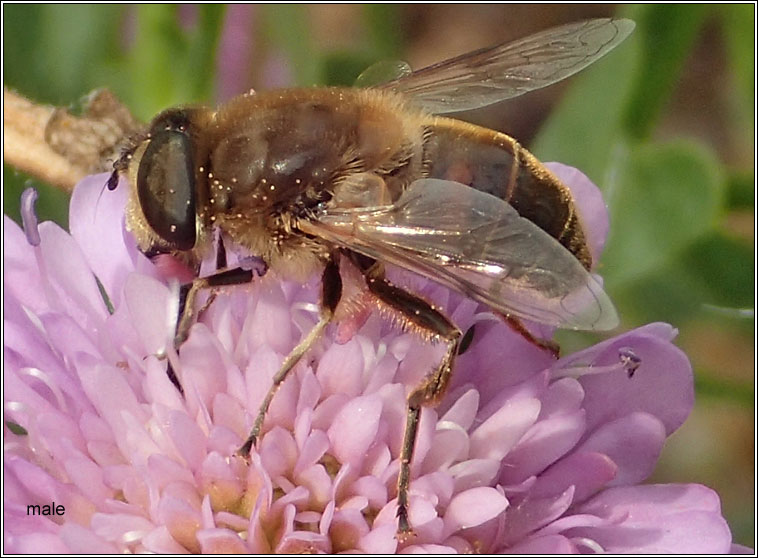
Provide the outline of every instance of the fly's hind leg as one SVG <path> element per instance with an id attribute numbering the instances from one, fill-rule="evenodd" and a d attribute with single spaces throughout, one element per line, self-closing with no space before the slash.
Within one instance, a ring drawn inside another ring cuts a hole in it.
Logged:
<path id="1" fill-rule="evenodd" d="M 445 394 L 452 373 L 454 359 L 457 353 L 461 338 L 461 332 L 451 321 L 432 305 L 419 297 L 393 285 L 384 278 L 384 271 L 380 263 L 363 261 L 359 258 L 353 258 L 364 273 L 369 291 L 379 299 L 380 303 L 397 313 L 409 327 L 416 330 L 423 336 L 433 341 L 440 340 L 447 344 L 447 349 L 441 361 L 433 371 L 425 377 L 421 383 L 412 390 L 407 399 L 406 421 L 397 486 L 398 500 L 398 537 L 402 540 L 412 535 L 412 529 L 408 517 L 408 494 L 410 479 L 410 465 L 413 455 L 421 409 L 425 406 L 436 406 Z"/>
<path id="2" fill-rule="evenodd" d="M 503 320 L 507 324 L 517 333 L 522 336 L 525 340 L 539 348 L 550 353 L 556 360 L 560 358 L 560 347 L 557 342 L 547 339 L 539 338 L 532 334 L 518 318 L 507 314 L 498 314 Z"/>
<path id="3" fill-rule="evenodd" d="M 261 405 L 250 434 L 237 453 L 243 456 L 248 456 L 260 435 L 267 412 L 272 400 L 279 388 L 290 372 L 312 345 L 320 338 L 327 326 L 332 320 L 342 294 L 342 281 L 337 263 L 334 259 L 329 259 L 322 276 L 322 290 L 320 302 L 320 319 L 306 336 L 289 354 L 272 380 L 272 384 Z"/>

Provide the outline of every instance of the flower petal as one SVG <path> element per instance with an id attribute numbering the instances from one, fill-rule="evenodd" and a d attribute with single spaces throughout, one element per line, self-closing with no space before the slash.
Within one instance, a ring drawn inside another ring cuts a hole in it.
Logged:
<path id="1" fill-rule="evenodd" d="M 469 438 L 467 432 L 454 423 L 447 423 L 439 422 L 437 425 L 437 430 L 434 434 L 430 449 L 423 461 L 423 471 L 428 472 L 447 469 L 453 463 L 466 457 L 469 452 Z"/>
<path id="2" fill-rule="evenodd" d="M 356 509 L 343 509 L 336 510 L 329 529 L 329 534 L 332 544 L 332 552 L 347 551 L 357 547 L 361 539 L 369 533 L 369 528 L 361 512 Z"/>
<path id="3" fill-rule="evenodd" d="M 363 356 L 359 342 L 355 338 L 343 345 L 332 345 L 324 354 L 319 363 L 316 373 L 316 377 L 325 393 L 345 393 L 353 398 L 362 392 L 363 384 L 362 372 L 364 367 Z"/>
<path id="4" fill-rule="evenodd" d="M 37 313 L 43 312 L 49 309 L 49 305 L 46 293 L 45 279 L 41 275 L 36 255 L 37 251 L 31 249 L 21 228 L 8 217 L 3 216 L 3 281 L 6 299 L 11 294 L 24 306 Z"/>
<path id="5" fill-rule="evenodd" d="M 571 486 L 575 487 L 573 502 L 577 503 L 583 501 L 598 491 L 615 478 L 618 469 L 616 465 L 608 456 L 601 453 L 590 452 L 584 449 L 579 449 L 556 462 L 540 475 L 530 490 L 530 494 L 536 498 L 559 494 Z"/>
<path id="6" fill-rule="evenodd" d="M 609 553 L 681 553 L 710 554 L 729 552 L 731 544 L 731 534 L 720 512 L 719 499 L 714 492 L 700 485 L 644 485 L 640 486 L 611 488 L 602 492 L 578 508 L 577 512 L 594 514 L 601 517 L 626 516 L 620 523 L 603 527 L 576 529 L 570 531 L 571 536 L 584 536 L 597 542 Z"/>
<path id="7" fill-rule="evenodd" d="M 563 493 L 545 498 L 525 498 L 520 502 L 513 504 L 506 516 L 506 525 L 503 540 L 507 543 L 512 544 L 522 539 L 527 535 L 550 523 L 559 517 L 568 509 L 572 502 L 575 489 L 570 485 Z"/>
<path id="8" fill-rule="evenodd" d="M 119 547 L 106 541 L 91 530 L 72 522 L 67 522 L 62 525 L 59 533 L 61 539 L 69 549 L 69 553 L 74 554 L 114 554 L 119 552 Z"/>
<path id="9" fill-rule="evenodd" d="M 380 395 L 372 394 L 355 398 L 342 408 L 327 432 L 336 458 L 344 464 L 362 459 L 374 439 L 379 426 L 379 420 L 382 410 L 382 401 Z"/>
<path id="10" fill-rule="evenodd" d="M 403 549 L 403 554 L 425 554 L 432 555 L 455 554 L 458 552 L 454 547 L 436 544 L 419 544 L 410 546 Z"/>
<path id="11" fill-rule="evenodd" d="M 652 473 L 665 441 L 666 436 L 663 424 L 655 417 L 646 413 L 633 413 L 625 417 L 621 418 L 600 427 L 578 448 L 576 452 L 596 452 L 607 455 L 618 467 L 615 478 L 609 483 L 612 485 L 626 485 L 638 483 L 646 479 Z"/>
<path id="12" fill-rule="evenodd" d="M 8 536 L 5 541 L 4 547 L 4 551 L 22 554 L 38 555 L 39 556 L 50 554 L 63 554 L 68 555 L 72 552 L 58 534 L 42 532 L 35 532 L 26 534 L 14 536 Z"/>
<path id="13" fill-rule="evenodd" d="M 473 389 L 469 389 L 462 395 L 455 399 L 455 403 L 447 410 L 440 420 L 440 422 L 452 422 L 458 424 L 462 429 L 467 430 L 470 428 L 476 416 L 477 411 L 479 407 L 479 394 L 477 390 Z"/>
<path id="14" fill-rule="evenodd" d="M 207 554 L 249 554 L 249 551 L 245 543 L 236 532 L 227 529 L 219 528 L 199 529 L 196 534 L 202 553 Z"/>
<path id="15" fill-rule="evenodd" d="M 522 541 L 503 550 L 505 554 L 526 555 L 546 555 L 573 554 L 577 553 L 576 547 L 564 536 L 560 535 L 547 535 L 527 538 Z"/>
<path id="16" fill-rule="evenodd" d="M 390 554 L 395 552 L 398 544 L 396 537 L 396 527 L 390 523 L 378 526 L 362 537 L 358 543 L 357 547 L 361 550 L 369 554 L 377 555 L 384 554 Z"/>
<path id="17" fill-rule="evenodd" d="M 552 383 L 541 397 L 542 407 L 540 415 L 540 419 L 546 419 L 555 416 L 571 414 L 577 411 L 582 405 L 584 398 L 584 391 L 581 385 L 576 379 L 570 378 L 563 378 Z"/>
<path id="18" fill-rule="evenodd" d="M 474 458 L 491 459 L 502 459 L 536 421 L 541 405 L 537 399 L 522 399 L 515 401 L 509 402 L 478 427 L 472 434 L 470 438 L 471 444 L 470 456 Z"/>
<path id="19" fill-rule="evenodd" d="M 99 290 L 92 270 L 86 261 L 79 247 L 72 237 L 57 225 L 49 221 L 41 223 L 39 228 L 42 241 L 39 247 L 44 261 L 45 269 L 51 289 L 48 301 L 51 305 L 80 321 L 85 329 L 93 330 L 103 322 L 107 315 L 107 309 Z"/>
<path id="20" fill-rule="evenodd" d="M 166 286 L 155 279 L 144 275 L 132 273 L 127 277 L 124 287 L 124 294 L 125 302 L 129 310 L 133 323 L 140 325 L 137 331 L 143 346 L 143 355 L 164 354 L 168 341 L 174 337 L 174 318 L 171 314 L 171 292 Z"/>
<path id="21" fill-rule="evenodd" d="M 120 187 L 111 192 L 104 188 L 109 174 L 100 174 L 86 177 L 74 188 L 69 208 L 69 222 L 72 236 L 81 249 L 86 260 L 105 288 L 114 305 L 119 304 L 125 279 L 135 267 L 124 240 L 124 209 L 128 193 L 128 187 Z"/>
<path id="22" fill-rule="evenodd" d="M 447 536 L 459 530 L 479 525 L 499 515 L 508 507 L 508 501 L 503 494 L 491 487 L 478 487 L 461 492 L 454 496 L 447 508 L 443 517 Z"/>
<path id="23" fill-rule="evenodd" d="M 661 420 L 668 435 L 678 428 L 689 414 L 694 403 L 694 393 L 692 369 L 687 356 L 662 335 L 666 333 L 655 329 L 656 324 L 651 324 L 595 347 L 594 351 L 583 354 L 583 358 L 591 358 L 594 366 L 619 364 L 619 350 L 629 348 L 641 359 L 641 364 L 631 379 L 621 367 L 615 372 L 582 376 L 579 380 L 585 392 L 584 407 L 587 413 L 587 426 L 590 431 L 602 423 L 609 422 L 637 411 L 647 412 Z"/>
<path id="24" fill-rule="evenodd" d="M 388 265 L 388 277 L 442 309 L 463 331 L 473 331 L 473 341 L 458 359 L 450 388 L 438 407 L 428 406 L 421 413 L 410 466 L 409 517 L 416 538 L 398 543 L 396 489 L 410 393 L 434 369 L 446 347 L 397 330 L 369 304 L 365 324 L 354 323 L 341 331 L 330 326 L 276 390 L 255 447 L 244 457 L 238 452 L 286 355 L 310 332 L 319 316 L 320 277 L 301 284 L 268 274 L 244 288 L 219 289 L 204 307 L 209 292 L 202 292 L 188 340 L 174 351 L 179 275 L 196 273 L 172 255 L 148 260 L 123 228 L 123 204 L 130 190 L 102 191 L 103 176 L 83 181 L 71 205 L 72 236 L 50 222 L 36 226 L 29 207 L 26 217 L 41 241 L 33 247 L 18 226 L 6 219 L 4 288 L 5 550 L 73 552 L 365 552 L 622 551 L 728 550 L 734 548 L 714 494 L 703 487 L 634 487 L 650 472 L 666 436 L 681 424 L 692 406 L 692 373 L 686 358 L 671 344 L 676 330 L 665 324 L 652 324 L 557 360 L 485 307 L 434 282 Z M 583 218 L 590 247 L 597 260 L 608 223 L 597 189 L 573 170 L 558 169 L 573 190 Z M 255 260 L 222 232 L 213 232 L 227 247 L 229 264 L 248 266 Z M 65 504 L 66 517 L 27 516 L 28 501 Z M 201 275 L 216 271 L 215 248 L 200 263 Z M 166 352 L 183 388 L 183 395 L 166 376 Z M 535 336 L 549 338 L 553 328 L 524 324 Z M 113 308 L 109 308 L 94 275 L 100 278 Z M 631 379 L 628 363 L 640 363 Z"/>
<path id="25" fill-rule="evenodd" d="M 461 492 L 468 489 L 476 487 L 489 485 L 496 478 L 501 466 L 501 461 L 498 459 L 472 459 L 457 464 L 450 468 L 449 473 L 455 478 L 455 486 L 456 492 Z"/>
<path id="26" fill-rule="evenodd" d="M 553 418 L 538 422 L 527 432 L 519 443 L 505 458 L 503 472 L 500 478 L 501 482 L 508 485 L 520 483 L 530 476 L 541 472 L 576 445 L 584 431 L 585 426 L 583 410 L 570 415 Z"/>
<path id="27" fill-rule="evenodd" d="M 503 389 L 533 377 L 537 373 L 547 368 L 555 362 L 551 354 L 527 340 L 508 325 L 499 321 L 478 324 L 476 332 L 477 351 L 467 351 L 456 364 L 457 368 L 451 382 L 450 391 L 454 392 L 464 381 L 475 385 L 480 395 L 480 408 L 486 407 L 492 397 L 499 395 Z"/>

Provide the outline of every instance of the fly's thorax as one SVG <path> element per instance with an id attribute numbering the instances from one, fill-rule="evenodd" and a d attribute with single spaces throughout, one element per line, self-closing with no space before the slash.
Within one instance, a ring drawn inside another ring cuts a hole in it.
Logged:
<path id="1" fill-rule="evenodd" d="M 209 157 L 209 168 L 213 175 L 210 184 L 211 211 L 303 212 L 335 196 L 335 187 L 349 176 L 361 173 L 372 173 L 394 182 L 403 174 L 419 173 L 422 159 L 420 142 L 423 135 L 415 119 L 406 117 L 407 111 L 397 96 L 385 93 L 335 88 L 291 90 L 238 97 L 220 109 L 216 116 L 213 129 L 214 141 Z"/>
<path id="2" fill-rule="evenodd" d="M 297 229 L 297 220 L 306 219 L 317 206 L 342 195 L 360 203 L 386 198 L 388 190 L 396 189 L 395 198 L 400 195 L 400 187 L 394 184 L 406 174 L 419 175 L 422 158 L 419 140 L 422 134 L 415 121 L 404 121 L 399 98 L 390 94 L 369 93 L 348 89 L 289 90 L 237 97 L 219 109 L 207 129 L 203 141 L 207 147 L 202 168 L 206 196 L 199 209 L 210 225 L 219 227 L 235 242 L 265 259 L 273 270 L 287 276 L 303 277 L 328 254 L 329 246 L 323 241 L 309 238 Z M 352 180 L 351 176 L 368 178 Z"/>

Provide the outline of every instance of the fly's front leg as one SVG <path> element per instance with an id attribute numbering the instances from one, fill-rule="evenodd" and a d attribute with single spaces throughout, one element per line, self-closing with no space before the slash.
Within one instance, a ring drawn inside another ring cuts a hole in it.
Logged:
<path id="1" fill-rule="evenodd" d="M 218 287 L 239 285 L 251 282 L 253 277 L 253 270 L 241 268 L 233 268 L 233 269 L 221 271 L 209 276 L 195 279 L 190 283 L 181 286 L 180 293 L 179 318 L 174 342 L 177 349 L 187 338 L 191 327 L 194 323 L 196 315 L 200 313 L 194 311 L 197 294 L 206 289 L 213 289 Z"/>
<path id="2" fill-rule="evenodd" d="M 279 388 L 290 372 L 312 345 L 320 338 L 327 326 L 332 321 L 337 306 L 341 298 L 342 292 L 342 281 L 338 266 L 334 259 L 329 259 L 322 276 L 322 290 L 320 302 L 320 318 L 318 322 L 308 334 L 290 353 L 286 358 L 278 371 L 273 378 L 272 384 L 261 405 L 253 426 L 247 439 L 238 451 L 239 455 L 247 457 L 259 438 L 267 412 L 272 400 Z"/>
<path id="3" fill-rule="evenodd" d="M 190 283 L 183 284 L 180 288 L 179 297 L 179 307 L 177 321 L 177 327 L 174 339 L 174 346 L 177 351 L 187 338 L 191 327 L 194 323 L 196 316 L 206 308 L 215 297 L 215 293 L 211 294 L 208 301 L 197 313 L 195 309 L 195 302 L 198 294 L 205 289 L 212 289 L 217 287 L 239 285 L 251 282 L 253 277 L 253 271 L 248 269 L 235 268 L 229 270 L 221 271 L 209 276 L 195 279 Z M 183 389 L 170 362 L 167 367 L 167 376 L 183 396 Z"/>
<path id="4" fill-rule="evenodd" d="M 382 304 L 396 312 L 402 317 L 406 325 L 416 330 L 423 336 L 431 340 L 441 340 L 447 344 L 447 349 L 441 361 L 437 366 L 408 396 L 406 421 L 397 486 L 398 497 L 398 537 L 403 540 L 413 534 L 408 518 L 408 492 L 410 480 L 410 465 L 413 455 L 421 409 L 425 406 L 436 406 L 445 394 L 452 373 L 454 358 L 457 353 L 462 333 L 452 322 L 433 306 L 419 297 L 393 285 L 385 279 L 382 266 L 375 262 L 368 268 L 361 266 L 370 292 L 376 296 Z"/>

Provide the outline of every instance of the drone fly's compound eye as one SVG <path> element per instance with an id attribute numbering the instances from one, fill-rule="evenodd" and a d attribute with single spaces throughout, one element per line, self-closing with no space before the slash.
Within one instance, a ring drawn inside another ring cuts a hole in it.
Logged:
<path id="1" fill-rule="evenodd" d="M 196 240 L 195 207 L 196 203 L 194 171 L 191 140 L 185 133 L 168 129 L 154 134 L 141 159 L 137 175 L 137 187 L 139 203 L 149 226 L 174 250 L 192 250 Z"/>

